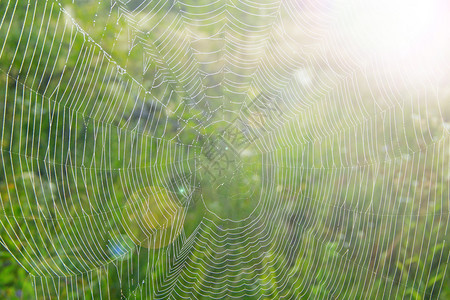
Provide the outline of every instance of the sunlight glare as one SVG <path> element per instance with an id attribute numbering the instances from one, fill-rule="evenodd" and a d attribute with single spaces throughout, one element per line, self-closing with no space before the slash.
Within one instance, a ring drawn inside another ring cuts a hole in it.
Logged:
<path id="1" fill-rule="evenodd" d="M 449 49 L 450 28 L 449 15 L 449 6 L 445 1 L 437 0 L 379 0 L 375 1 L 360 1 L 356 4 L 345 3 L 348 10 L 341 20 L 349 32 L 350 36 L 360 49 L 371 56 L 384 61 L 405 64 L 413 64 L 417 67 L 421 65 L 435 66 L 444 62 L 445 56 Z"/>

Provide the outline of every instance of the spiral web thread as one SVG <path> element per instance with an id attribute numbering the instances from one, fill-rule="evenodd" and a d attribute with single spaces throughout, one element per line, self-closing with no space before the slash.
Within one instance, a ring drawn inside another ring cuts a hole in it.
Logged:
<path id="1" fill-rule="evenodd" d="M 350 15 L 359 13 L 341 2 L 315 1 L 107 1 L 5 0 L 0 4 L 1 152 L 0 174 L 1 218 L 1 243 L 5 251 L 28 272 L 35 297 L 177 298 L 439 298 L 448 280 L 448 227 L 450 172 L 450 88 L 438 79 L 449 73 L 444 64 L 429 67 L 433 74 L 419 82 L 411 73 L 368 52 L 350 37 L 354 29 L 338 25 L 341 10 Z M 240 171 L 245 169 L 255 188 L 247 194 L 237 193 L 231 195 L 251 208 L 243 211 L 209 199 L 203 180 L 213 178 L 212 186 L 218 190 L 223 181 L 235 182 Z"/>

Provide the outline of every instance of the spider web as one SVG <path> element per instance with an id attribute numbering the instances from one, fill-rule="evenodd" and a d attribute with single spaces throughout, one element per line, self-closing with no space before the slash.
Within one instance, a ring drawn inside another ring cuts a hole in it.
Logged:
<path id="1" fill-rule="evenodd" d="M 380 42 L 369 35 L 369 47 L 358 36 L 371 34 L 353 23 L 363 12 L 371 16 L 378 13 L 363 2 L 293 1 L 117 1 L 9 0 L 0 2 L 0 96 L 1 150 L 0 154 L 1 242 L 5 252 L 26 270 L 31 286 L 29 293 L 35 297 L 152 298 L 436 298 L 448 296 L 448 223 L 450 187 L 450 90 L 445 81 L 449 73 L 443 57 L 432 59 L 414 55 L 414 63 L 399 57 L 385 57 L 371 46 Z"/>

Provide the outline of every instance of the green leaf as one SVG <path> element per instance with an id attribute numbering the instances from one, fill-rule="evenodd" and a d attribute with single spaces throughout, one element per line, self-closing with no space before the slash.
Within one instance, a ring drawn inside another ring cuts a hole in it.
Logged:
<path id="1" fill-rule="evenodd" d="M 444 242 L 441 243 L 436 245 L 431 249 L 430 253 L 427 258 L 427 261 L 430 262 L 431 262 L 434 257 L 444 246 Z"/>
<path id="2" fill-rule="evenodd" d="M 431 278 L 430 279 L 428 282 L 426 287 L 428 288 L 433 286 L 434 284 L 442 279 L 443 279 L 444 275 L 444 272 L 442 272 L 436 275 Z"/>
<path id="3" fill-rule="evenodd" d="M 422 299 L 419 293 L 412 288 L 409 289 L 405 291 L 407 292 L 404 294 L 409 295 L 411 295 L 415 298 L 413 299 L 420 300 Z"/>

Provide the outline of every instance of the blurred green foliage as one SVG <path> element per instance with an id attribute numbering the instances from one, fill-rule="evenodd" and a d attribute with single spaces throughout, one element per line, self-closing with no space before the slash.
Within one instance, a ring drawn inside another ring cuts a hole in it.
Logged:
<path id="1" fill-rule="evenodd" d="M 319 104 L 308 112 L 286 122 L 283 133 L 273 135 L 271 154 L 282 165 L 275 167 L 259 155 L 249 156 L 239 179 L 222 189 L 211 189 L 214 184 L 204 173 L 202 188 L 190 186 L 195 150 L 189 151 L 178 145 L 191 144 L 199 149 L 205 142 L 199 136 L 207 137 L 223 130 L 223 122 L 204 124 L 202 114 L 207 108 L 191 105 L 186 99 L 195 102 L 178 79 L 176 62 L 145 61 L 143 44 L 158 53 L 161 36 L 174 19 L 177 12 L 173 1 L 164 1 L 158 17 L 142 25 L 144 32 L 158 23 L 160 29 L 146 33 L 144 42 L 133 45 L 127 17 L 112 18 L 109 1 L 81 1 L 83 5 L 72 5 L 70 1 L 18 1 L 13 19 L 11 2 L 3 0 L 0 4 L 0 17 L 6 20 L 0 28 L 1 44 L 5 50 L 0 57 L 0 112 L 4 119 L 0 195 L 5 216 L 1 216 L 0 298 L 27 299 L 37 291 L 37 298 L 43 297 L 42 291 L 57 291 L 61 298 L 68 296 L 101 298 L 106 290 L 113 299 L 147 296 L 152 293 L 140 279 L 144 278 L 164 288 L 165 269 L 174 255 L 172 247 L 153 250 L 134 246 L 120 226 L 124 221 L 121 211 L 134 191 L 124 192 L 125 182 L 135 180 L 138 187 L 168 185 L 181 202 L 189 196 L 196 201 L 180 204 L 188 206 L 182 236 L 173 243 L 189 243 L 189 237 L 203 221 L 206 229 L 212 220 L 225 227 L 232 223 L 211 216 L 209 222 L 204 220 L 206 209 L 239 219 L 268 208 L 257 207 L 254 200 L 273 192 L 278 203 L 271 203 L 269 209 L 279 205 L 283 210 L 283 218 L 254 221 L 267 223 L 277 229 L 268 233 L 276 246 L 264 245 L 264 256 L 250 245 L 241 256 L 249 258 L 240 268 L 246 272 L 231 274 L 252 292 L 245 296 L 231 290 L 227 296 L 255 298 L 277 298 L 284 293 L 291 298 L 339 298 L 340 291 L 329 290 L 327 285 L 331 282 L 347 291 L 346 295 L 357 299 L 407 296 L 416 299 L 450 298 L 450 278 L 447 267 L 449 251 L 448 237 L 448 141 L 439 146 L 434 139 L 443 132 L 439 117 L 450 123 L 450 103 L 432 99 L 421 107 L 392 108 L 381 114 L 370 100 L 358 109 L 373 117 L 369 136 L 380 140 L 375 143 L 387 146 L 369 153 L 363 151 L 368 140 L 353 137 L 366 134 L 357 126 L 350 127 L 345 122 L 351 116 L 342 115 L 339 106 L 325 111 Z M 203 265 L 223 250 L 199 246 L 192 250 L 191 263 L 200 269 L 191 273 L 198 286 L 203 282 L 216 283 Z M 329 122 L 345 133 L 317 141 L 312 138 L 313 132 L 327 132 Z M 56 283 L 64 283 L 65 278 L 76 278 L 59 291 L 38 276 L 52 272 Z M 85 234 L 75 249 L 69 241 L 50 247 L 54 240 L 64 241 L 66 236 L 79 237 L 80 231 Z M 61 13 L 61 7 L 68 11 L 86 33 L 75 30 L 67 16 Z M 286 184 L 286 169 L 292 165 L 303 168 Z M 256 230 L 248 244 L 257 246 L 266 232 Z M 93 259 L 82 249 L 92 244 L 100 245 Z M 285 284 L 276 276 L 287 267 L 291 273 Z M 252 153 L 264 148 L 265 138 L 246 150 Z M 17 241 L 45 235 L 32 246 Z M 122 169 L 126 160 L 133 161 L 135 174 Z M 281 182 L 267 182 L 258 174 L 271 174 Z M 34 251 L 42 256 L 33 261 L 22 254 Z M 364 290 L 361 281 L 373 279 L 371 291 Z M 369 87 L 360 85 L 361 97 L 370 97 Z M 71 76 L 81 69 L 85 71 L 77 83 Z M 215 266 L 215 272 L 230 272 L 224 264 Z M 368 180 L 372 185 L 363 195 L 358 193 Z M 390 147 L 389 141 L 403 136 L 405 141 L 396 141 L 397 147 Z M 91 229 L 94 223 L 103 225 L 105 230 L 97 232 Z M 264 21 L 255 17 L 246 21 L 256 26 Z M 322 204 L 324 190 L 332 192 L 325 198 L 334 200 Z M 127 4 L 130 10 L 138 6 L 141 1 L 131 1 Z M 197 291 L 196 297 L 213 296 L 207 291 Z M 161 64 L 173 71 L 161 76 Z M 77 94 L 56 95 L 55 91 L 66 90 Z M 140 168 L 147 168 L 152 175 L 142 176 Z M 47 30 L 34 30 L 43 20 Z M 106 144 L 111 155 L 106 158 L 102 150 Z M 300 144 L 295 152 L 288 146 L 294 142 Z M 152 270 L 145 269 L 149 261 L 155 262 Z M 412 280 L 418 272 L 429 275 Z M 177 294 L 189 297 L 188 292 L 180 289 Z M 309 278 L 301 286 L 296 278 Z M 30 125 L 16 117 L 27 116 Z M 72 102 L 74 97 L 87 99 L 81 102 Z M 66 22 L 67 31 L 62 31 L 61 22 Z M 160 120 L 144 124 L 143 119 Z M 408 97 L 408 91 L 400 91 L 401 96 Z M 386 161 L 375 168 L 370 167 L 380 161 Z M 99 73 L 106 78 L 91 78 Z M 426 110 L 420 117 L 413 113 Z M 240 108 L 229 103 L 230 110 Z M 120 66 L 127 70 L 120 76 Z M 134 255 L 122 256 L 127 250 Z M 432 154 L 418 156 L 427 150 Z M 423 140 L 417 141 L 419 130 Z M 230 43 L 228 51 L 237 46 Z M 408 167 L 410 160 L 418 163 Z M 347 105 L 362 105 L 351 101 Z M 150 97 L 143 89 L 152 91 Z M 81 272 L 85 277 L 74 277 Z M 42 54 L 37 57 L 34 48 Z M 240 198 L 231 195 L 249 195 Z M 207 198 L 205 206 L 201 197 Z"/>

